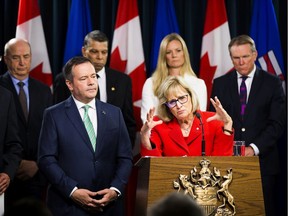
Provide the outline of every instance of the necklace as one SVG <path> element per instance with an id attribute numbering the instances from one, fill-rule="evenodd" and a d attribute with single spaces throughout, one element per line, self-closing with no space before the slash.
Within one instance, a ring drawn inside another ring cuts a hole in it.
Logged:
<path id="1" fill-rule="evenodd" d="M 193 122 L 194 118 L 193 116 L 192 120 L 185 120 L 181 123 L 179 122 L 180 124 L 180 127 L 184 137 L 187 137 L 189 135 Z M 189 125 L 185 128 L 182 126 L 181 125 Z"/>
<path id="2" fill-rule="evenodd" d="M 189 124 L 187 128 L 185 128 L 181 127 L 181 129 L 184 133 L 185 136 L 188 136 L 192 125 L 193 124 Z"/>
<path id="3" fill-rule="evenodd" d="M 189 133 L 190 129 L 189 131 L 190 128 L 189 127 L 187 128 L 181 128 L 183 129 L 185 133 Z"/>

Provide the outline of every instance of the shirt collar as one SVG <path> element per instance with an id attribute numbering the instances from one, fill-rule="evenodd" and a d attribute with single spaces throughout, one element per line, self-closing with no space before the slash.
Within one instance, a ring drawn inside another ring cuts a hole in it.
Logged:
<path id="1" fill-rule="evenodd" d="M 252 78 L 252 80 L 254 76 L 256 71 L 256 65 L 254 64 L 253 70 L 249 73 L 248 78 Z M 242 75 L 237 71 L 236 70 L 237 74 L 237 78 L 239 78 L 237 79 L 242 78 Z"/>
<path id="2" fill-rule="evenodd" d="M 105 72 L 105 67 L 104 67 L 99 71 L 96 73 L 98 74 L 100 78 L 104 76 Z"/>
<path id="3" fill-rule="evenodd" d="M 94 97 L 89 103 L 85 104 L 82 102 L 81 102 L 78 100 L 72 95 L 72 97 L 74 100 L 78 110 L 80 110 L 83 106 L 88 105 L 93 109 L 96 110 L 95 99 Z"/>
<path id="4" fill-rule="evenodd" d="M 15 87 L 16 85 L 17 87 L 18 82 L 19 82 L 21 81 L 17 79 L 9 73 L 10 76 Z M 25 85 L 26 86 L 28 87 L 28 83 L 29 77 L 28 77 L 23 80 L 22 81 Z"/>

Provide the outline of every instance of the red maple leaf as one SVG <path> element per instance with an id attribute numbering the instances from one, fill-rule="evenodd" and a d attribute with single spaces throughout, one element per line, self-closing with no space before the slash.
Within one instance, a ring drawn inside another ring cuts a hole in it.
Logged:
<path id="1" fill-rule="evenodd" d="M 119 47 L 117 47 L 114 51 L 111 56 L 110 67 L 111 68 L 119 71 L 125 73 L 126 66 L 127 64 L 127 60 L 122 60 L 121 57 L 119 50 Z"/>
<path id="2" fill-rule="evenodd" d="M 218 66 L 212 66 L 210 63 L 208 53 L 207 51 L 201 59 L 200 66 L 200 77 L 205 81 L 207 89 L 208 97 L 209 98 L 210 98 L 211 93 L 212 89 L 212 83 L 217 67 Z M 208 104 L 209 102 L 209 100 L 208 99 Z"/>
<path id="3" fill-rule="evenodd" d="M 52 86 L 53 79 L 52 78 L 52 74 L 50 73 L 43 73 L 43 62 L 42 62 L 33 69 L 30 72 L 30 76 L 36 79 L 37 80 L 38 80 L 49 86 L 49 87 Z"/>

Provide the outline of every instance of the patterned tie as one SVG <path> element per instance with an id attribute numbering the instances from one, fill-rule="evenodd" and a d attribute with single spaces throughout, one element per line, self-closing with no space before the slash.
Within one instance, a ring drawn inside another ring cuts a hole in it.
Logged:
<path id="1" fill-rule="evenodd" d="M 27 103 L 27 99 L 23 86 L 25 85 L 24 83 L 20 81 L 20 82 L 17 83 L 17 84 L 19 87 L 19 99 L 24 115 L 27 122 L 28 116 L 28 110 Z"/>
<path id="2" fill-rule="evenodd" d="M 95 152 L 96 144 L 96 135 L 91 121 L 88 114 L 88 110 L 90 107 L 89 105 L 85 105 L 84 107 L 83 105 L 84 111 L 84 113 L 83 122 L 87 131 L 89 137 L 93 148 Z"/>
<path id="3" fill-rule="evenodd" d="M 99 81 L 98 82 L 98 90 L 96 96 L 96 98 L 100 100 L 100 94 Z M 97 73 L 96 75 L 98 80 L 100 77 Z"/>
<path id="4" fill-rule="evenodd" d="M 241 108 L 241 112 L 242 120 L 245 112 L 247 97 L 247 89 L 246 87 L 245 80 L 249 77 L 245 76 L 240 77 L 242 78 L 242 81 L 240 87 L 240 100 Z"/>

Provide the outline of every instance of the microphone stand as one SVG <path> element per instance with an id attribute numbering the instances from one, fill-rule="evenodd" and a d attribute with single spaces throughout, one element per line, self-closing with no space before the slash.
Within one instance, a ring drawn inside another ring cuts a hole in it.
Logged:
<path id="1" fill-rule="evenodd" d="M 197 112 L 195 113 L 196 117 L 200 120 L 200 122 L 202 133 L 202 142 L 201 140 L 202 147 L 201 145 L 202 149 L 202 156 L 205 156 L 206 155 L 205 150 L 206 145 L 205 140 L 204 133 L 204 129 L 201 115 Z"/>

